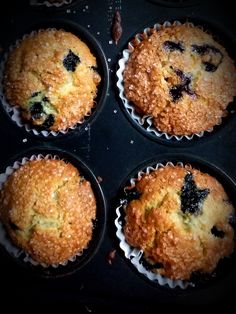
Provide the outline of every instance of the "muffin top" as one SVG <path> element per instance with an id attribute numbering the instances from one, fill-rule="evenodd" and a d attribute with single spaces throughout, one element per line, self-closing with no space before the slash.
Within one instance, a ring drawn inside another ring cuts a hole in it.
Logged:
<path id="1" fill-rule="evenodd" d="M 82 122 L 85 116 L 90 114 L 95 102 L 94 100 L 97 93 L 97 87 L 101 79 L 97 71 L 97 66 L 96 59 L 90 51 L 87 45 L 76 36 L 69 32 L 63 30 L 47 29 L 30 35 L 24 38 L 9 54 L 6 65 L 4 79 L 4 87 L 6 98 L 11 105 L 20 107 L 23 119 L 29 121 L 36 126 L 55 131 L 64 130 L 75 125 L 77 122 Z"/>
<path id="2" fill-rule="evenodd" d="M 222 186 L 216 179 L 189 166 L 184 167 L 176 166 L 166 166 L 143 176 L 136 186 L 138 198 L 129 202 L 125 210 L 125 225 L 124 229 L 126 241 L 133 247 L 143 250 L 144 256 L 153 271 L 172 279 L 188 280 L 194 272 L 211 273 L 216 267 L 220 259 L 231 254 L 234 249 L 234 231 L 230 224 L 230 219 L 235 215 L 235 211 Z"/>
<path id="3" fill-rule="evenodd" d="M 152 30 L 150 36 L 144 34 L 141 42 L 133 40 L 134 49 L 129 58 L 124 71 L 124 81 L 125 95 L 134 105 L 138 113 L 151 116 L 154 126 L 161 131 L 169 134 L 178 135 L 189 135 L 210 129 L 217 124 L 221 122 L 221 118 L 225 115 L 225 110 L 227 106 L 233 99 L 236 94 L 236 74 L 234 62 L 230 58 L 224 47 L 215 41 L 212 36 L 201 29 L 190 24 L 186 23 L 181 25 L 173 25 L 169 27 L 163 27 L 159 30 Z"/>
<path id="4" fill-rule="evenodd" d="M 63 263 L 87 247 L 92 237 L 93 221 L 96 217 L 96 204 L 95 197 L 89 182 L 85 180 L 74 166 L 61 160 L 36 160 L 28 162 L 15 171 L 7 180 L 0 193 L 0 217 L 13 243 L 25 250 L 35 261 L 49 265 L 57 263 Z"/>

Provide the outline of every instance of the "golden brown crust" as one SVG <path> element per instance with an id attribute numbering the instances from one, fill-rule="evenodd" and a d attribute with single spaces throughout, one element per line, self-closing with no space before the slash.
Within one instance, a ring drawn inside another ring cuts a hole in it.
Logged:
<path id="1" fill-rule="evenodd" d="M 96 203 L 94 195 L 89 182 L 83 179 L 76 168 L 70 164 L 60 160 L 39 160 L 28 162 L 13 173 L 6 181 L 0 195 L 0 216 L 13 242 L 31 255 L 33 259 L 41 263 L 49 264 L 61 263 L 67 260 L 86 248 L 92 237 L 93 224 L 92 220 L 96 218 Z"/>
<path id="2" fill-rule="evenodd" d="M 23 117 L 36 125 L 40 123 L 33 119 L 29 111 L 29 101 L 33 94 L 40 91 L 50 102 L 54 112 L 55 122 L 49 129 L 54 131 L 63 130 L 73 126 L 78 122 L 82 121 L 85 115 L 89 114 L 94 106 L 94 102 L 97 92 L 97 87 L 101 79 L 100 76 L 94 69 L 97 65 L 95 57 L 91 53 L 87 45 L 74 35 L 68 32 L 61 30 L 42 30 L 37 33 L 24 39 L 9 55 L 6 66 L 4 84 L 6 97 L 12 106 L 21 106 Z M 63 66 L 63 61 L 70 51 L 79 56 L 80 60 L 76 67 L 75 71 L 69 71 Z"/>
<path id="3" fill-rule="evenodd" d="M 198 28 L 187 23 L 182 25 L 173 25 L 170 27 L 162 27 L 159 31 L 153 30 L 151 36 L 145 36 L 141 42 L 134 41 L 135 48 L 129 59 L 124 72 L 124 79 L 125 95 L 133 103 L 139 113 L 152 116 L 154 125 L 163 132 L 178 135 L 189 135 L 210 129 L 220 122 L 225 113 L 226 108 L 236 95 L 236 76 L 235 65 L 228 55 L 224 47 L 217 43 L 210 35 Z M 193 94 L 183 91 L 180 99 L 174 101 L 170 91 L 171 88 L 182 83 L 180 76 L 175 72 L 179 69 L 191 78 L 191 82 L 189 86 Z M 206 45 L 219 49 L 220 53 L 215 53 L 208 49 L 207 52 L 201 54 L 194 52 L 193 45 L 201 46 Z M 185 51 L 176 49 L 172 51 L 165 46 L 166 41 L 170 41 L 181 44 Z M 213 72 L 206 71 L 203 62 L 207 62 L 220 63 L 217 69 Z M 221 52 L 223 56 L 222 62 L 220 62 L 221 56 Z"/>
<path id="4" fill-rule="evenodd" d="M 161 263 L 163 267 L 155 271 L 170 278 L 184 280 L 190 278 L 191 274 L 195 271 L 210 273 L 214 270 L 220 258 L 228 256 L 233 252 L 234 246 L 234 231 L 229 222 L 229 218 L 235 212 L 221 184 L 214 178 L 209 175 L 188 167 L 183 168 L 179 166 L 166 166 L 166 167 L 145 175 L 142 178 L 136 185 L 137 190 L 141 193 L 140 199 L 131 201 L 126 208 L 125 225 L 125 236 L 128 243 L 133 246 L 143 250 L 146 258 L 152 264 Z M 196 214 L 184 213 L 181 209 L 181 190 L 184 184 L 184 180 L 189 171 L 191 172 L 198 189 L 209 189 L 209 193 L 201 205 L 201 214 L 195 215 Z M 213 227 L 223 232 L 224 237 L 216 237 L 211 231 Z"/>

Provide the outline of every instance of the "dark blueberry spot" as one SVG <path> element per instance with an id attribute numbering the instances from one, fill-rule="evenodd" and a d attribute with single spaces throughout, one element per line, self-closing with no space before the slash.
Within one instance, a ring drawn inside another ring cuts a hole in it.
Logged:
<path id="1" fill-rule="evenodd" d="M 185 92 L 189 95 L 191 96 L 195 96 L 196 95 L 194 91 L 192 90 L 190 86 L 191 82 L 191 76 L 188 74 L 186 74 L 182 71 L 178 69 L 175 70 L 171 67 L 176 74 L 176 75 L 180 77 L 181 81 L 181 83 L 172 87 L 169 92 L 172 98 L 172 101 L 176 102 L 183 96 L 183 92 Z"/>
<path id="2" fill-rule="evenodd" d="M 151 271 L 155 269 L 158 269 L 163 268 L 163 264 L 161 263 L 156 263 L 152 264 L 146 260 L 144 255 L 143 253 L 139 261 L 143 266 L 146 270 Z"/>
<path id="3" fill-rule="evenodd" d="M 210 72 L 215 72 L 217 70 L 217 66 L 216 66 L 213 64 L 209 62 L 203 62 L 203 63 L 205 70 L 205 71 Z"/>
<path id="4" fill-rule="evenodd" d="M 36 120 L 42 117 L 43 113 L 43 106 L 41 102 L 35 102 L 35 104 L 34 102 L 30 108 L 30 112 L 32 119 Z"/>
<path id="5" fill-rule="evenodd" d="M 78 63 L 80 63 L 80 58 L 70 50 L 69 51 L 68 55 L 64 58 L 63 63 L 64 67 L 69 71 L 70 71 L 74 72 Z"/>
<path id="6" fill-rule="evenodd" d="M 221 51 L 217 48 L 211 45 L 194 45 L 196 44 L 192 45 L 192 51 L 200 55 L 204 55 L 204 54 L 212 52 L 212 53 L 217 54 L 217 53 L 222 55 Z"/>
<path id="7" fill-rule="evenodd" d="M 220 230 L 215 226 L 213 226 L 213 229 L 212 227 L 211 232 L 215 237 L 222 238 L 224 237 L 225 233 L 224 231 Z"/>
<path id="8" fill-rule="evenodd" d="M 165 41 L 163 44 L 163 45 L 166 50 L 170 50 L 171 52 L 176 51 L 176 50 L 182 52 L 180 53 L 184 52 L 185 49 L 184 48 L 182 44 L 183 43 L 178 42 L 178 43 L 171 41 Z"/>
<path id="9" fill-rule="evenodd" d="M 85 177 L 81 175 L 80 178 L 80 182 L 84 182 L 85 181 Z"/>
<path id="10" fill-rule="evenodd" d="M 93 230 L 94 229 L 98 226 L 98 220 L 96 219 L 92 219 Z"/>
<path id="11" fill-rule="evenodd" d="M 200 55 L 201 56 L 208 55 L 209 59 L 209 61 L 203 61 L 202 63 L 204 67 L 205 71 L 210 72 L 215 72 L 218 68 L 218 67 L 221 63 L 223 59 L 223 55 L 221 51 L 217 48 L 211 45 L 192 45 L 192 51 Z M 214 63 L 213 61 L 214 59 Z"/>
<path id="12" fill-rule="evenodd" d="M 128 202 L 129 201 L 135 200 L 140 198 L 141 194 L 135 187 L 131 189 L 126 189 L 125 191 L 125 195 Z"/>
<path id="13" fill-rule="evenodd" d="M 194 45 L 196 44 L 192 45 L 192 51 L 200 55 L 204 55 L 207 51 L 208 50 L 207 45 L 201 45 L 203 46 L 198 45 Z"/>
<path id="14" fill-rule="evenodd" d="M 91 69 L 96 72 L 98 73 L 98 67 L 96 66 L 91 66 Z"/>
<path id="15" fill-rule="evenodd" d="M 194 181 L 192 173 L 188 173 L 185 177 L 184 182 L 184 184 L 181 190 L 181 196 L 180 194 L 181 200 L 181 209 L 183 213 L 187 213 L 194 214 L 196 215 L 201 214 L 201 206 L 204 200 L 210 192 L 209 189 L 198 189 Z"/>
<path id="16" fill-rule="evenodd" d="M 182 97 L 183 88 L 182 85 L 176 85 L 172 87 L 169 92 L 171 96 L 173 101 L 176 102 Z"/>
<path id="17" fill-rule="evenodd" d="M 54 124 L 55 120 L 54 115 L 50 114 L 49 114 L 42 125 L 42 126 L 46 128 L 49 128 Z"/>
<path id="18" fill-rule="evenodd" d="M 36 92 L 32 94 L 31 97 L 32 98 L 37 96 L 42 92 Z"/>
<path id="19" fill-rule="evenodd" d="M 42 100 L 44 102 L 49 102 L 49 98 L 45 96 L 44 96 Z"/>
<path id="20" fill-rule="evenodd" d="M 229 223 L 234 229 L 236 226 L 236 215 L 235 214 L 231 214 L 229 218 Z"/>
<path id="21" fill-rule="evenodd" d="M 9 224 L 10 228 L 14 231 L 19 230 L 18 226 L 12 222 L 10 220 Z"/>

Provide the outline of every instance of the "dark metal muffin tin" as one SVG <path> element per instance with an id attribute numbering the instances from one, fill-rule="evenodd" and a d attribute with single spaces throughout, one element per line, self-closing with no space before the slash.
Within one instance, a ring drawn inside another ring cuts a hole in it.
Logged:
<path id="1" fill-rule="evenodd" d="M 119 242 L 115 235 L 115 210 L 119 196 L 118 192 L 121 185 L 135 167 L 152 158 L 159 160 L 166 153 L 169 160 L 178 153 L 178 159 L 195 156 L 203 170 L 210 171 L 221 179 L 220 173 L 225 173 L 234 191 L 234 182 L 236 178 L 235 156 L 236 152 L 236 131 L 234 114 L 215 132 L 205 138 L 189 140 L 185 144 L 170 142 L 153 140 L 137 130 L 122 112 L 116 84 L 116 66 L 122 52 L 133 35 L 148 26 L 165 21 L 184 19 L 204 21 L 217 27 L 217 33 L 223 30 L 225 46 L 234 46 L 236 33 L 234 25 L 233 6 L 216 1 L 199 1 L 193 5 L 180 7 L 162 6 L 156 3 L 144 0 L 112 0 L 106 1 L 80 0 L 68 14 L 66 8 L 58 10 L 36 10 L 29 6 L 27 0 L 21 1 L 8 0 L 1 12 L 0 44 L 5 51 L 12 43 L 37 25 L 42 25 L 45 21 L 58 19 L 66 24 L 72 22 L 85 28 L 98 40 L 108 60 L 111 82 L 105 104 L 93 124 L 88 126 L 84 132 L 72 132 L 74 136 L 61 136 L 46 141 L 39 137 L 31 136 L 16 126 L 1 113 L 0 118 L 0 173 L 4 172 L 6 165 L 10 164 L 17 154 L 24 155 L 26 151 L 36 149 L 63 150 L 86 163 L 96 177 L 100 176 L 101 185 L 107 204 L 107 220 L 105 236 L 97 253 L 84 267 L 71 275 L 54 280 L 33 276 L 31 271 L 22 271 L 3 251 L 0 256 L 0 268 L 1 284 L 4 289 L 2 293 L 2 302 L 10 295 L 12 301 L 20 300 L 21 304 L 30 301 L 44 304 L 67 301 L 77 303 L 77 307 L 81 312 L 102 310 L 106 309 L 113 313 L 128 310 L 139 312 L 153 309 L 158 310 L 163 306 L 167 309 L 169 305 L 215 305 L 219 303 L 234 304 L 234 292 L 236 288 L 236 266 L 229 267 L 230 273 L 226 271 L 223 276 L 217 276 L 216 280 L 194 288 L 183 290 L 153 285 L 148 281 L 144 280 L 130 264 L 119 247 Z M 116 8 L 121 8 L 123 33 L 118 45 L 112 44 L 110 31 L 111 19 Z M 113 250 L 117 250 L 114 259 L 110 260 L 110 254 Z M 235 202 L 235 192 L 233 192 L 231 201 Z M 236 58 L 234 49 L 231 57 Z M 228 186 L 227 180 L 222 182 Z M 192 157 L 190 161 L 195 162 Z"/>

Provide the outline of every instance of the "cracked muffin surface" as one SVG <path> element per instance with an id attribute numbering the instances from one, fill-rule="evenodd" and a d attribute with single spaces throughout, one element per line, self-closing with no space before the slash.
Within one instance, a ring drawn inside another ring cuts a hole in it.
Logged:
<path id="1" fill-rule="evenodd" d="M 126 240 L 130 245 L 143 251 L 145 260 L 149 263 L 151 270 L 172 279 L 188 280 L 194 272 L 212 273 L 221 258 L 230 256 L 234 249 L 234 230 L 230 223 L 235 215 L 235 210 L 221 184 L 213 177 L 190 167 L 166 166 L 143 176 L 136 184 L 132 194 L 135 194 L 135 199 L 129 201 L 125 211 L 125 222 L 124 231 Z"/>
<path id="2" fill-rule="evenodd" d="M 90 114 L 92 109 L 95 105 L 95 100 L 97 93 L 97 89 L 100 82 L 101 78 L 97 71 L 97 64 L 96 59 L 86 44 L 73 34 L 64 30 L 47 29 L 39 31 L 24 38 L 10 53 L 7 60 L 4 75 L 4 89 L 6 98 L 11 106 L 20 106 L 22 118 L 32 124 L 49 130 L 56 131 L 64 130 L 75 125 L 77 122 L 82 122 L 85 116 Z"/>
<path id="3" fill-rule="evenodd" d="M 96 204 L 95 197 L 89 182 L 84 179 L 73 165 L 62 160 L 37 160 L 30 161 L 16 170 L 9 176 L 0 193 L 0 217 L 13 243 L 20 247 L 32 257 L 36 261 L 50 265 L 57 263 L 63 263 L 87 247 L 92 237 L 93 227 L 93 220 L 96 219 Z"/>
<path id="4" fill-rule="evenodd" d="M 163 27 L 159 30 L 152 30 L 150 36 L 143 34 L 141 42 L 134 40 L 132 42 L 134 48 L 125 67 L 124 74 L 124 88 L 127 99 L 132 102 L 139 114 L 151 116 L 154 126 L 159 130 L 166 133 L 176 135 L 190 135 L 210 129 L 221 122 L 222 117 L 226 115 L 226 108 L 236 95 L 236 71 L 234 63 L 223 46 L 214 40 L 212 36 L 201 29 L 190 24 L 186 23 L 181 25 L 173 25 L 169 27 Z"/>

